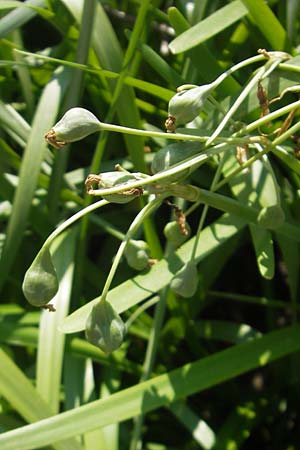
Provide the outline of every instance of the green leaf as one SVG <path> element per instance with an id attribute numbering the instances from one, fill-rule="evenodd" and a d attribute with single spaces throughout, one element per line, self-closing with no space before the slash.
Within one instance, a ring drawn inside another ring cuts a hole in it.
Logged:
<path id="1" fill-rule="evenodd" d="M 200 79 L 207 83 L 215 79 L 223 71 L 222 66 L 205 44 L 199 44 L 197 47 L 193 48 L 186 53 L 186 56 L 190 58 L 195 68 L 199 67 L 199 61 L 205 61 L 205 71 L 200 70 L 199 75 Z M 190 24 L 176 7 L 172 7 L 168 9 L 169 20 L 179 38 L 184 33 L 188 30 L 190 30 Z M 218 89 L 224 95 L 229 95 L 236 91 L 239 87 L 238 82 L 230 75 Z"/>
<path id="2" fill-rule="evenodd" d="M 1 348 L 0 350 L 0 361 L 1 365 L 0 378 L 0 392 L 12 406 L 23 418 L 29 422 L 35 422 L 52 415 L 51 410 L 47 404 L 39 395 L 27 377 L 23 373 L 7 355 Z M 70 440 L 63 442 L 58 442 L 53 446 L 58 450 L 78 450 L 82 449 L 77 440 L 70 439 Z M 8 446 L 10 449 L 19 447 L 20 443 L 16 445 Z"/>
<path id="3" fill-rule="evenodd" d="M 164 259 L 155 264 L 148 273 L 134 277 L 132 280 L 128 280 L 111 290 L 108 294 L 108 299 L 119 314 L 144 300 L 155 293 L 168 286 L 176 271 L 180 268 L 182 264 L 189 261 L 195 238 L 192 238 L 181 247 L 176 253 L 172 254 L 165 261 Z M 204 229 L 202 233 L 199 246 L 196 251 L 196 261 L 198 262 L 202 260 L 211 253 L 224 242 L 234 235 L 245 226 L 244 222 L 236 218 L 224 216 Z M 66 333 L 72 333 L 78 331 L 84 330 L 87 318 L 93 306 L 100 299 L 96 298 L 74 312 L 64 320 L 61 326 L 61 330 Z"/>
<path id="4" fill-rule="evenodd" d="M 273 50 L 282 50 L 290 48 L 285 30 L 275 15 L 267 4 L 262 0 L 241 0 L 241 1 L 247 9 L 252 18 L 254 23 L 265 37 L 269 43 Z"/>
<path id="5" fill-rule="evenodd" d="M 274 256 L 273 241 L 271 232 L 268 230 L 250 223 L 250 229 L 252 240 L 255 250 L 258 268 L 262 276 L 267 279 L 273 279 L 275 267 Z"/>
<path id="6" fill-rule="evenodd" d="M 178 401 L 171 404 L 169 408 L 171 412 L 175 415 L 181 424 L 185 426 L 190 432 L 195 440 L 202 448 L 206 450 L 210 450 L 213 446 L 215 442 L 215 434 L 205 421 L 200 418 L 184 401 Z"/>
<path id="7" fill-rule="evenodd" d="M 76 228 L 65 232 L 57 238 L 52 246 L 53 259 L 57 272 L 59 283 L 59 289 L 55 297 L 52 302 L 56 310 L 54 314 L 44 310 L 41 317 L 39 332 L 37 359 L 37 376 L 36 381 L 37 389 L 40 394 L 48 404 L 52 412 L 56 414 L 59 410 L 61 385 L 61 376 L 64 352 L 65 336 L 58 329 L 61 322 L 68 313 L 72 287 L 74 264 L 74 257 L 76 245 Z"/>
<path id="8" fill-rule="evenodd" d="M 242 18 L 247 14 L 247 10 L 240 0 L 236 0 L 219 9 L 208 17 L 174 39 L 169 45 L 171 51 L 175 54 L 181 53 L 190 49 L 198 45 L 216 35 Z"/>
<path id="9" fill-rule="evenodd" d="M 44 133 L 50 128 L 54 121 L 63 95 L 69 81 L 69 75 L 67 70 L 58 69 L 52 80 L 45 87 L 36 110 L 29 138 L 23 158 L 19 176 L 19 180 L 13 204 L 13 210 L 9 222 L 7 230 L 6 238 L 0 261 L 0 286 L 2 286 L 10 270 L 15 258 L 25 230 L 27 225 L 27 221 L 42 162 L 46 151 L 46 144 L 43 137 Z"/>
<path id="10" fill-rule="evenodd" d="M 137 385 L 118 392 L 105 399 L 101 399 L 41 421 L 0 435 L 0 445 L 2 450 L 10 450 L 14 448 L 21 450 L 27 450 L 52 444 L 55 436 L 66 438 L 117 422 L 127 420 L 137 415 L 144 414 L 183 398 L 202 391 L 224 382 L 255 368 L 263 366 L 300 350 L 300 329 L 298 325 L 269 333 L 261 338 L 241 344 L 196 361 Z"/>

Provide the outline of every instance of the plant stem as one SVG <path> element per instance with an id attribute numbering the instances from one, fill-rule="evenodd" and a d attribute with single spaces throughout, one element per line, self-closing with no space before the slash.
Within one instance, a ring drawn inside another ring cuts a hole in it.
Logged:
<path id="1" fill-rule="evenodd" d="M 295 108 L 296 108 L 300 107 L 300 100 L 297 101 L 289 104 L 281 108 L 254 121 L 241 129 L 232 136 L 236 137 L 241 136 L 245 134 L 249 133 L 255 129 L 260 127 L 266 123 L 267 123 L 283 115 L 288 113 Z"/>
<path id="2" fill-rule="evenodd" d="M 208 204 L 205 204 L 202 212 L 198 226 L 197 232 L 191 255 L 191 261 L 195 261 L 196 252 L 198 247 L 201 232 L 206 218 L 209 206 Z M 223 154 L 222 159 L 219 163 L 212 182 L 211 187 L 211 191 L 214 191 L 217 183 L 220 177 L 221 173 L 225 160 L 225 154 Z"/>
<path id="3" fill-rule="evenodd" d="M 161 182 L 171 176 L 179 173 L 187 169 L 195 169 L 201 164 L 205 162 L 210 158 L 215 155 L 222 153 L 227 147 L 231 147 L 231 142 L 230 144 L 226 143 L 220 144 L 211 149 L 207 153 L 203 152 L 195 157 L 190 158 L 179 164 L 173 166 L 169 169 L 143 179 L 117 186 L 108 189 L 100 189 L 94 190 L 92 195 L 100 196 L 118 193 L 129 189 Z M 250 138 L 242 141 L 244 144 L 257 141 Z M 172 188 L 176 189 L 176 185 L 172 183 Z M 166 185 L 166 189 L 168 189 L 169 185 Z"/>
<path id="4" fill-rule="evenodd" d="M 122 257 L 127 244 L 129 240 L 133 238 L 134 235 L 138 229 L 143 223 L 145 219 L 151 215 L 160 205 L 164 199 L 168 196 L 165 194 L 154 200 L 146 205 L 137 215 L 134 219 L 129 228 L 124 238 L 124 239 L 120 245 L 108 275 L 100 297 L 102 299 L 99 301 L 106 301 L 106 297 L 115 274 Z"/>
<path id="5" fill-rule="evenodd" d="M 65 221 L 52 232 L 48 237 L 44 243 L 43 246 L 49 246 L 57 236 L 61 233 L 68 227 L 85 215 L 109 203 L 109 202 L 105 200 L 101 200 L 99 201 L 94 203 L 79 211 Z"/>
<path id="6" fill-rule="evenodd" d="M 234 114 L 245 99 L 253 88 L 253 87 L 257 85 L 258 81 L 261 80 L 266 72 L 270 73 L 271 70 L 275 70 L 279 63 L 278 60 L 271 60 L 266 63 L 263 67 L 261 67 L 249 82 L 235 101 L 225 116 L 211 136 L 206 143 L 206 146 L 210 145 L 217 137 L 225 127 Z"/>

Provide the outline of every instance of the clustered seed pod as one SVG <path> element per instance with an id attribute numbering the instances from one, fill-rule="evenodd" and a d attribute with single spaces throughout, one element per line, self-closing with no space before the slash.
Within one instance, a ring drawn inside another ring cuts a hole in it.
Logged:
<path id="1" fill-rule="evenodd" d="M 44 135 L 47 142 L 56 148 L 60 148 L 69 143 L 80 140 L 93 133 L 100 130 L 101 126 L 101 123 L 93 113 L 83 108 L 76 107 L 71 109 L 66 112 L 60 121 L 56 123 L 52 129 Z"/>
<path id="2" fill-rule="evenodd" d="M 170 288 L 178 295 L 182 297 L 188 298 L 193 296 L 196 292 L 197 287 L 198 283 L 198 274 L 196 264 L 192 261 L 187 262 L 175 275 L 172 279 L 170 284 Z"/>
<path id="3" fill-rule="evenodd" d="M 271 205 L 273 206 L 264 207 L 260 212 L 257 218 L 257 220 L 258 224 L 265 228 L 271 229 L 276 229 L 282 225 L 284 225 L 283 224 L 285 220 L 285 215 L 283 210 L 280 205 Z"/>
<path id="4" fill-rule="evenodd" d="M 172 127 L 169 131 L 175 131 L 175 125 L 183 125 L 190 122 L 196 118 L 199 114 L 203 108 L 204 103 L 216 86 L 212 83 L 204 85 L 185 90 L 181 90 L 174 95 L 169 102 L 168 111 L 168 115 L 171 119 Z M 168 123 L 165 124 L 168 126 Z"/>
<path id="5" fill-rule="evenodd" d="M 126 186 L 126 184 L 132 181 L 136 181 L 140 179 L 139 174 L 137 173 L 131 173 L 120 171 L 115 171 L 111 172 L 105 172 L 98 175 L 90 174 L 87 178 L 85 182 L 88 193 L 92 195 L 94 190 L 92 185 L 96 184 L 98 189 L 108 189 L 114 187 L 123 185 Z M 139 187 L 135 188 L 124 189 L 124 191 L 115 194 L 101 195 L 104 199 L 112 203 L 117 203 L 121 204 L 130 202 L 135 198 L 143 194 L 143 189 Z"/>
<path id="6" fill-rule="evenodd" d="M 163 231 L 166 238 L 170 243 L 176 247 L 178 247 L 184 243 L 187 240 L 191 233 L 191 230 L 189 225 L 187 221 L 185 224 L 186 233 L 183 233 L 180 224 L 176 221 L 170 221 L 172 222 L 167 223 Z"/>
<path id="7" fill-rule="evenodd" d="M 50 252 L 47 246 L 43 246 L 27 271 L 25 275 L 22 287 L 25 296 L 29 303 L 34 306 L 43 307 L 56 295 L 59 285 L 55 269 L 52 260 Z"/>
<path id="8" fill-rule="evenodd" d="M 100 300 L 93 308 L 87 320 L 85 333 L 87 341 L 100 349 L 106 353 L 110 353 L 119 348 L 123 341 L 126 331 L 125 325 L 118 313 L 114 309 L 110 303 L 105 300 Z"/>
<path id="9" fill-rule="evenodd" d="M 151 166 L 151 170 L 153 174 L 159 173 L 168 169 L 190 157 L 194 156 L 201 152 L 203 145 L 202 143 L 188 141 L 186 142 L 180 142 L 169 145 L 159 150 L 154 156 Z M 182 172 L 171 176 L 165 179 L 160 181 L 160 183 L 166 183 L 168 184 L 172 182 L 179 181 L 187 177 L 190 173 L 190 169 L 187 169 Z"/>
<path id="10" fill-rule="evenodd" d="M 145 241 L 141 240 L 130 240 L 127 245 L 124 252 L 125 257 L 129 266 L 136 270 L 142 270 L 146 268 L 149 264 L 150 250 L 148 245 Z"/>

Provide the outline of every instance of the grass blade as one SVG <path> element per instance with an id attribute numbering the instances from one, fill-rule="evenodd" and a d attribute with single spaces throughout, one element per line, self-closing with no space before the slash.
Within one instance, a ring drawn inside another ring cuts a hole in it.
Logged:
<path id="1" fill-rule="evenodd" d="M 21 450 L 27 450 L 46 445 L 53 441 L 53 436 L 68 437 L 114 423 L 129 419 L 137 415 L 144 414 L 175 401 L 219 384 L 257 367 L 262 367 L 278 359 L 300 350 L 300 330 L 299 325 L 272 332 L 259 339 L 238 345 L 184 366 L 135 386 L 111 395 L 109 398 L 97 401 L 28 426 L 0 435 L 1 450 L 10 450 L 14 448 Z"/>
<path id="2" fill-rule="evenodd" d="M 51 411 L 49 407 L 38 394 L 27 377 L 23 373 L 6 354 L 1 348 L 0 351 L 0 360 L 1 364 L 0 379 L 0 389 L 1 393 L 20 415 L 30 422 L 35 422 L 51 415 Z M 78 450 L 82 449 L 78 441 L 71 439 L 64 442 L 58 442 L 53 446 L 58 450 Z M 7 447 L 11 450 L 19 448 L 19 444 Z"/>
<path id="3" fill-rule="evenodd" d="M 65 337 L 59 330 L 59 325 L 68 312 L 73 279 L 74 258 L 76 243 L 76 228 L 71 231 L 67 231 L 56 240 L 54 244 L 53 262 L 56 269 L 59 281 L 59 291 L 51 302 L 56 307 L 56 312 L 52 314 L 43 310 L 40 325 L 37 359 L 37 389 L 40 394 L 49 405 L 53 413 L 59 413 L 61 377 L 64 351 Z"/>
<path id="4" fill-rule="evenodd" d="M 6 238 L 0 262 L 0 286 L 2 286 L 10 270 L 15 258 L 27 224 L 27 220 L 37 182 L 40 169 L 47 146 L 43 137 L 45 132 L 50 129 L 55 120 L 56 115 L 63 95 L 67 86 L 69 79 L 68 71 L 59 69 L 53 79 L 46 86 L 41 97 L 35 114 L 31 131 L 25 152 L 23 158 L 19 176 L 19 180 L 13 204 L 13 210 L 8 225 Z"/>
<path id="5" fill-rule="evenodd" d="M 288 50 L 290 47 L 285 29 L 283 27 L 277 18 L 268 5 L 262 0 L 241 0 L 244 5 L 248 10 L 252 18 L 254 23 L 265 37 L 271 46 L 275 50 Z"/>
<path id="6" fill-rule="evenodd" d="M 171 51 L 175 54 L 181 53 L 190 49 L 204 42 L 222 31 L 245 16 L 247 13 L 247 9 L 240 0 L 234 0 L 234 1 L 219 9 L 217 11 L 182 34 L 174 39 L 169 45 Z"/>

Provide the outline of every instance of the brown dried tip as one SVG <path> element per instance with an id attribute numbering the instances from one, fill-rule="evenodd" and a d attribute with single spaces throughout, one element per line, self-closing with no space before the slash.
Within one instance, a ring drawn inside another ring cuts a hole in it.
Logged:
<path id="1" fill-rule="evenodd" d="M 51 129 L 51 130 L 47 132 L 44 136 L 44 137 L 48 144 L 49 144 L 58 149 L 59 149 L 65 146 L 67 143 L 63 141 L 57 141 L 56 133 L 55 133 L 54 129 Z"/>
<path id="2" fill-rule="evenodd" d="M 167 131 L 167 132 L 174 133 L 176 129 L 176 121 L 175 117 L 171 116 L 168 116 L 165 122 L 165 127 Z"/>
<path id="3" fill-rule="evenodd" d="M 265 49 L 259 49 L 258 48 L 257 53 L 262 54 L 265 58 L 269 59 L 273 58 L 277 58 L 282 60 L 287 60 L 291 58 L 292 57 L 289 53 L 280 51 L 268 51 Z"/>
<path id="4" fill-rule="evenodd" d="M 189 231 L 186 226 L 186 217 L 182 210 L 178 206 L 174 204 L 169 201 L 165 202 L 174 209 L 175 219 L 178 225 L 179 225 L 180 231 L 182 235 L 187 236 L 189 233 Z"/>
<path id="5" fill-rule="evenodd" d="M 269 103 L 267 91 L 265 90 L 260 81 L 258 82 L 257 97 L 259 101 L 260 107 L 262 111 L 262 116 L 265 116 L 269 114 L 270 112 L 269 107 Z"/>
<path id="6" fill-rule="evenodd" d="M 257 52 L 258 54 L 262 54 L 264 56 L 269 59 L 270 57 L 270 55 L 266 49 L 258 49 Z"/>
<path id="7" fill-rule="evenodd" d="M 248 161 L 248 145 L 243 145 L 245 146 L 237 146 L 236 149 L 236 158 L 239 164 L 242 165 Z"/>
<path id="8" fill-rule="evenodd" d="M 87 193 L 94 190 L 94 184 L 96 184 L 98 189 L 99 184 L 101 180 L 101 178 L 99 175 L 93 174 L 89 174 L 85 181 L 85 185 L 86 187 Z"/>
<path id="9" fill-rule="evenodd" d="M 55 305 L 49 304 L 45 304 L 47 305 L 43 305 L 42 308 L 49 311 L 50 312 L 56 312 L 56 310 L 54 306 Z"/>

